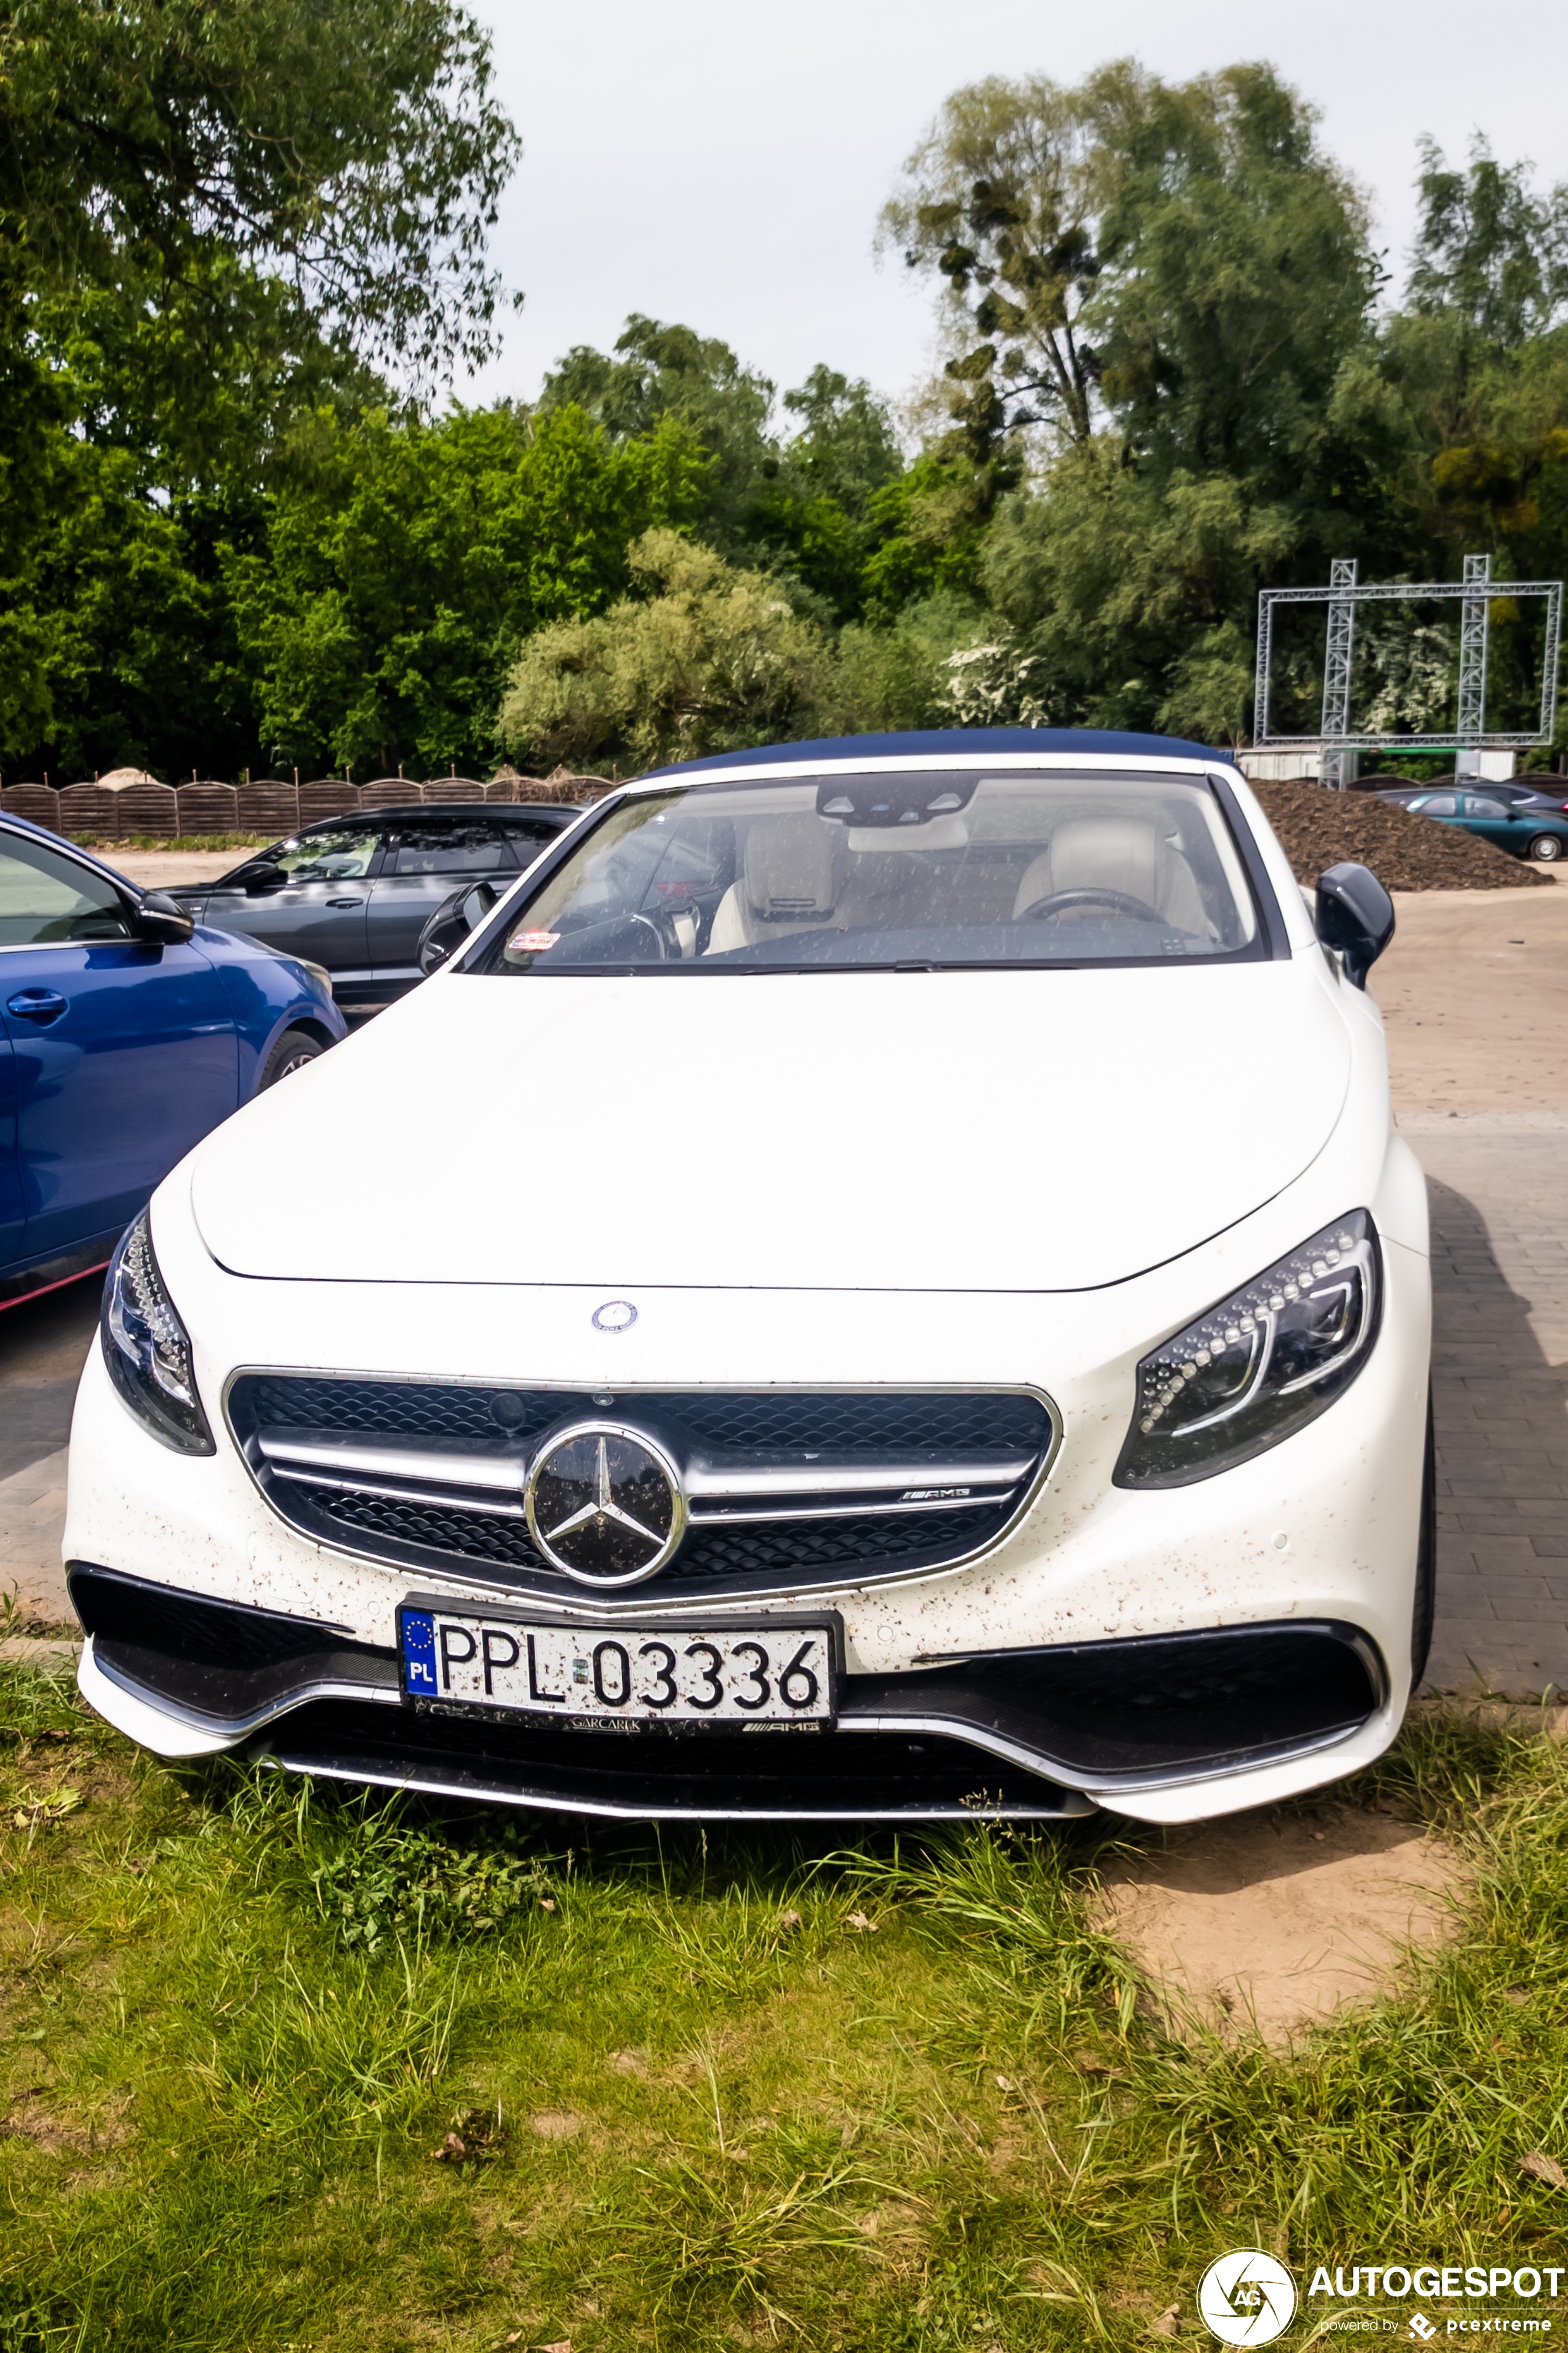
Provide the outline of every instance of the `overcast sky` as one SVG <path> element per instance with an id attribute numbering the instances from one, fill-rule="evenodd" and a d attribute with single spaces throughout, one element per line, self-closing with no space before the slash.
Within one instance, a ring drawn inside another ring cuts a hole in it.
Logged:
<path id="1" fill-rule="evenodd" d="M 575 342 L 608 348 L 634 309 L 721 337 L 784 389 L 823 360 L 899 397 L 929 369 L 932 297 L 895 260 L 878 268 L 870 251 L 878 212 L 909 149 L 950 90 L 988 75 L 1042 71 L 1067 82 L 1122 54 L 1174 80 L 1245 58 L 1268 58 L 1321 110 L 1327 142 L 1372 194 L 1379 244 L 1399 280 L 1412 232 L 1415 138 L 1428 131 L 1457 158 L 1479 129 L 1503 161 L 1530 155 L 1547 182 L 1568 179 L 1564 100 L 1568 20 L 1558 0 L 1524 0 L 1477 13 L 1450 0 L 1326 0 L 1287 9 L 1218 0 L 1047 1 L 803 0 L 767 8 L 721 0 L 477 0 L 477 14 L 493 26 L 500 94 L 524 134 L 525 158 L 506 199 L 493 256 L 526 305 L 507 329 L 503 360 L 455 389 L 466 399 L 534 394 L 544 368 Z"/>

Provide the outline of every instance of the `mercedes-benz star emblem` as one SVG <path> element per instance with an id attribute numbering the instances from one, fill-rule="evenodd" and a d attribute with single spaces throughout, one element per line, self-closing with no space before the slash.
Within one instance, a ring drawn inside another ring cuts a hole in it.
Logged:
<path id="1" fill-rule="evenodd" d="M 528 1525 L 537 1548 L 551 1564 L 578 1582 L 602 1588 L 631 1585 L 653 1575 L 674 1554 L 686 1526 L 686 1506 L 678 1468 L 657 1442 L 642 1431 L 606 1421 L 578 1424 L 553 1435 L 531 1465 L 524 1498 Z"/>
<path id="2" fill-rule="evenodd" d="M 629 1329 L 637 1319 L 638 1310 L 631 1302 L 617 1299 L 605 1302 L 595 1310 L 590 1320 L 595 1329 L 606 1333 L 617 1333 Z"/>

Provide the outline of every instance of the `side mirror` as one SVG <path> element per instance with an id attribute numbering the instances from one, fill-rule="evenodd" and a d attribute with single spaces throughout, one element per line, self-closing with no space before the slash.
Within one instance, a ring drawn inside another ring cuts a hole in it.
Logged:
<path id="1" fill-rule="evenodd" d="M 247 863 L 225 879 L 226 886 L 242 888 L 249 896 L 284 887 L 289 878 L 278 867 L 264 860 L 256 860 Z"/>
<path id="2" fill-rule="evenodd" d="M 496 904 L 500 893 L 489 881 L 480 881 L 443 904 L 429 920 L 420 936 L 416 957 L 422 974 L 427 976 L 445 964 Z"/>
<path id="3" fill-rule="evenodd" d="M 171 895 L 163 891 L 144 894 L 134 912 L 133 925 L 137 937 L 171 945 L 189 942 L 195 927 L 192 913 Z"/>
<path id="4" fill-rule="evenodd" d="M 1346 977 L 1357 987 L 1364 989 L 1369 970 L 1392 940 L 1396 923 L 1394 904 L 1386 890 L 1366 866 L 1342 861 L 1321 874 L 1316 888 L 1317 902 L 1316 929 L 1323 945 L 1342 955 Z"/>
<path id="5" fill-rule="evenodd" d="M 483 920 L 501 894 L 493 882 L 471 882 L 467 891 L 443 901 L 424 927 L 414 959 L 424 974 L 437 973 Z"/>

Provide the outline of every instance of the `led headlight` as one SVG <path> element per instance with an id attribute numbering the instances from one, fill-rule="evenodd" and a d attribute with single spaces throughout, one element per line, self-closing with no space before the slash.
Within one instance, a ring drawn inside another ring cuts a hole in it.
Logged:
<path id="1" fill-rule="evenodd" d="M 1137 1406 L 1114 1475 L 1116 1485 L 1143 1489 L 1178 1486 L 1214 1475 L 1274 1446 L 1312 1419 L 1348 1387 L 1364 1364 L 1377 1329 L 1381 1293 L 1379 1245 L 1369 1213 L 1357 1209 L 1326 1228 L 1144 1357 L 1137 1368 Z"/>
<path id="2" fill-rule="evenodd" d="M 164 1444 L 184 1453 L 211 1454 L 216 1447 L 197 1393 L 189 1336 L 164 1288 L 152 1245 L 148 1211 L 143 1211 L 125 1233 L 112 1259 L 105 1287 L 100 1325 L 105 1360 L 117 1390 L 132 1413 Z"/>

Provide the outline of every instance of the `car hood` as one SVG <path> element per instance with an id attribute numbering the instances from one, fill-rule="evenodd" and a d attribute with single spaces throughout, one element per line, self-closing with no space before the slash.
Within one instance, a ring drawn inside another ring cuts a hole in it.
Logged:
<path id="1" fill-rule="evenodd" d="M 240 1112 L 197 1151 L 191 1198 L 205 1244 L 221 1266 L 244 1276 L 376 1282 L 638 1286 L 1053 1291 L 1099 1286 L 1129 1277 L 1201 1244 L 1290 1185 L 1321 1151 L 1342 1111 L 1352 1066 L 1346 1025 L 1306 958 L 1228 967 L 1014 973 L 521 978 L 454 976 L 419 988 L 336 1050 Z"/>

